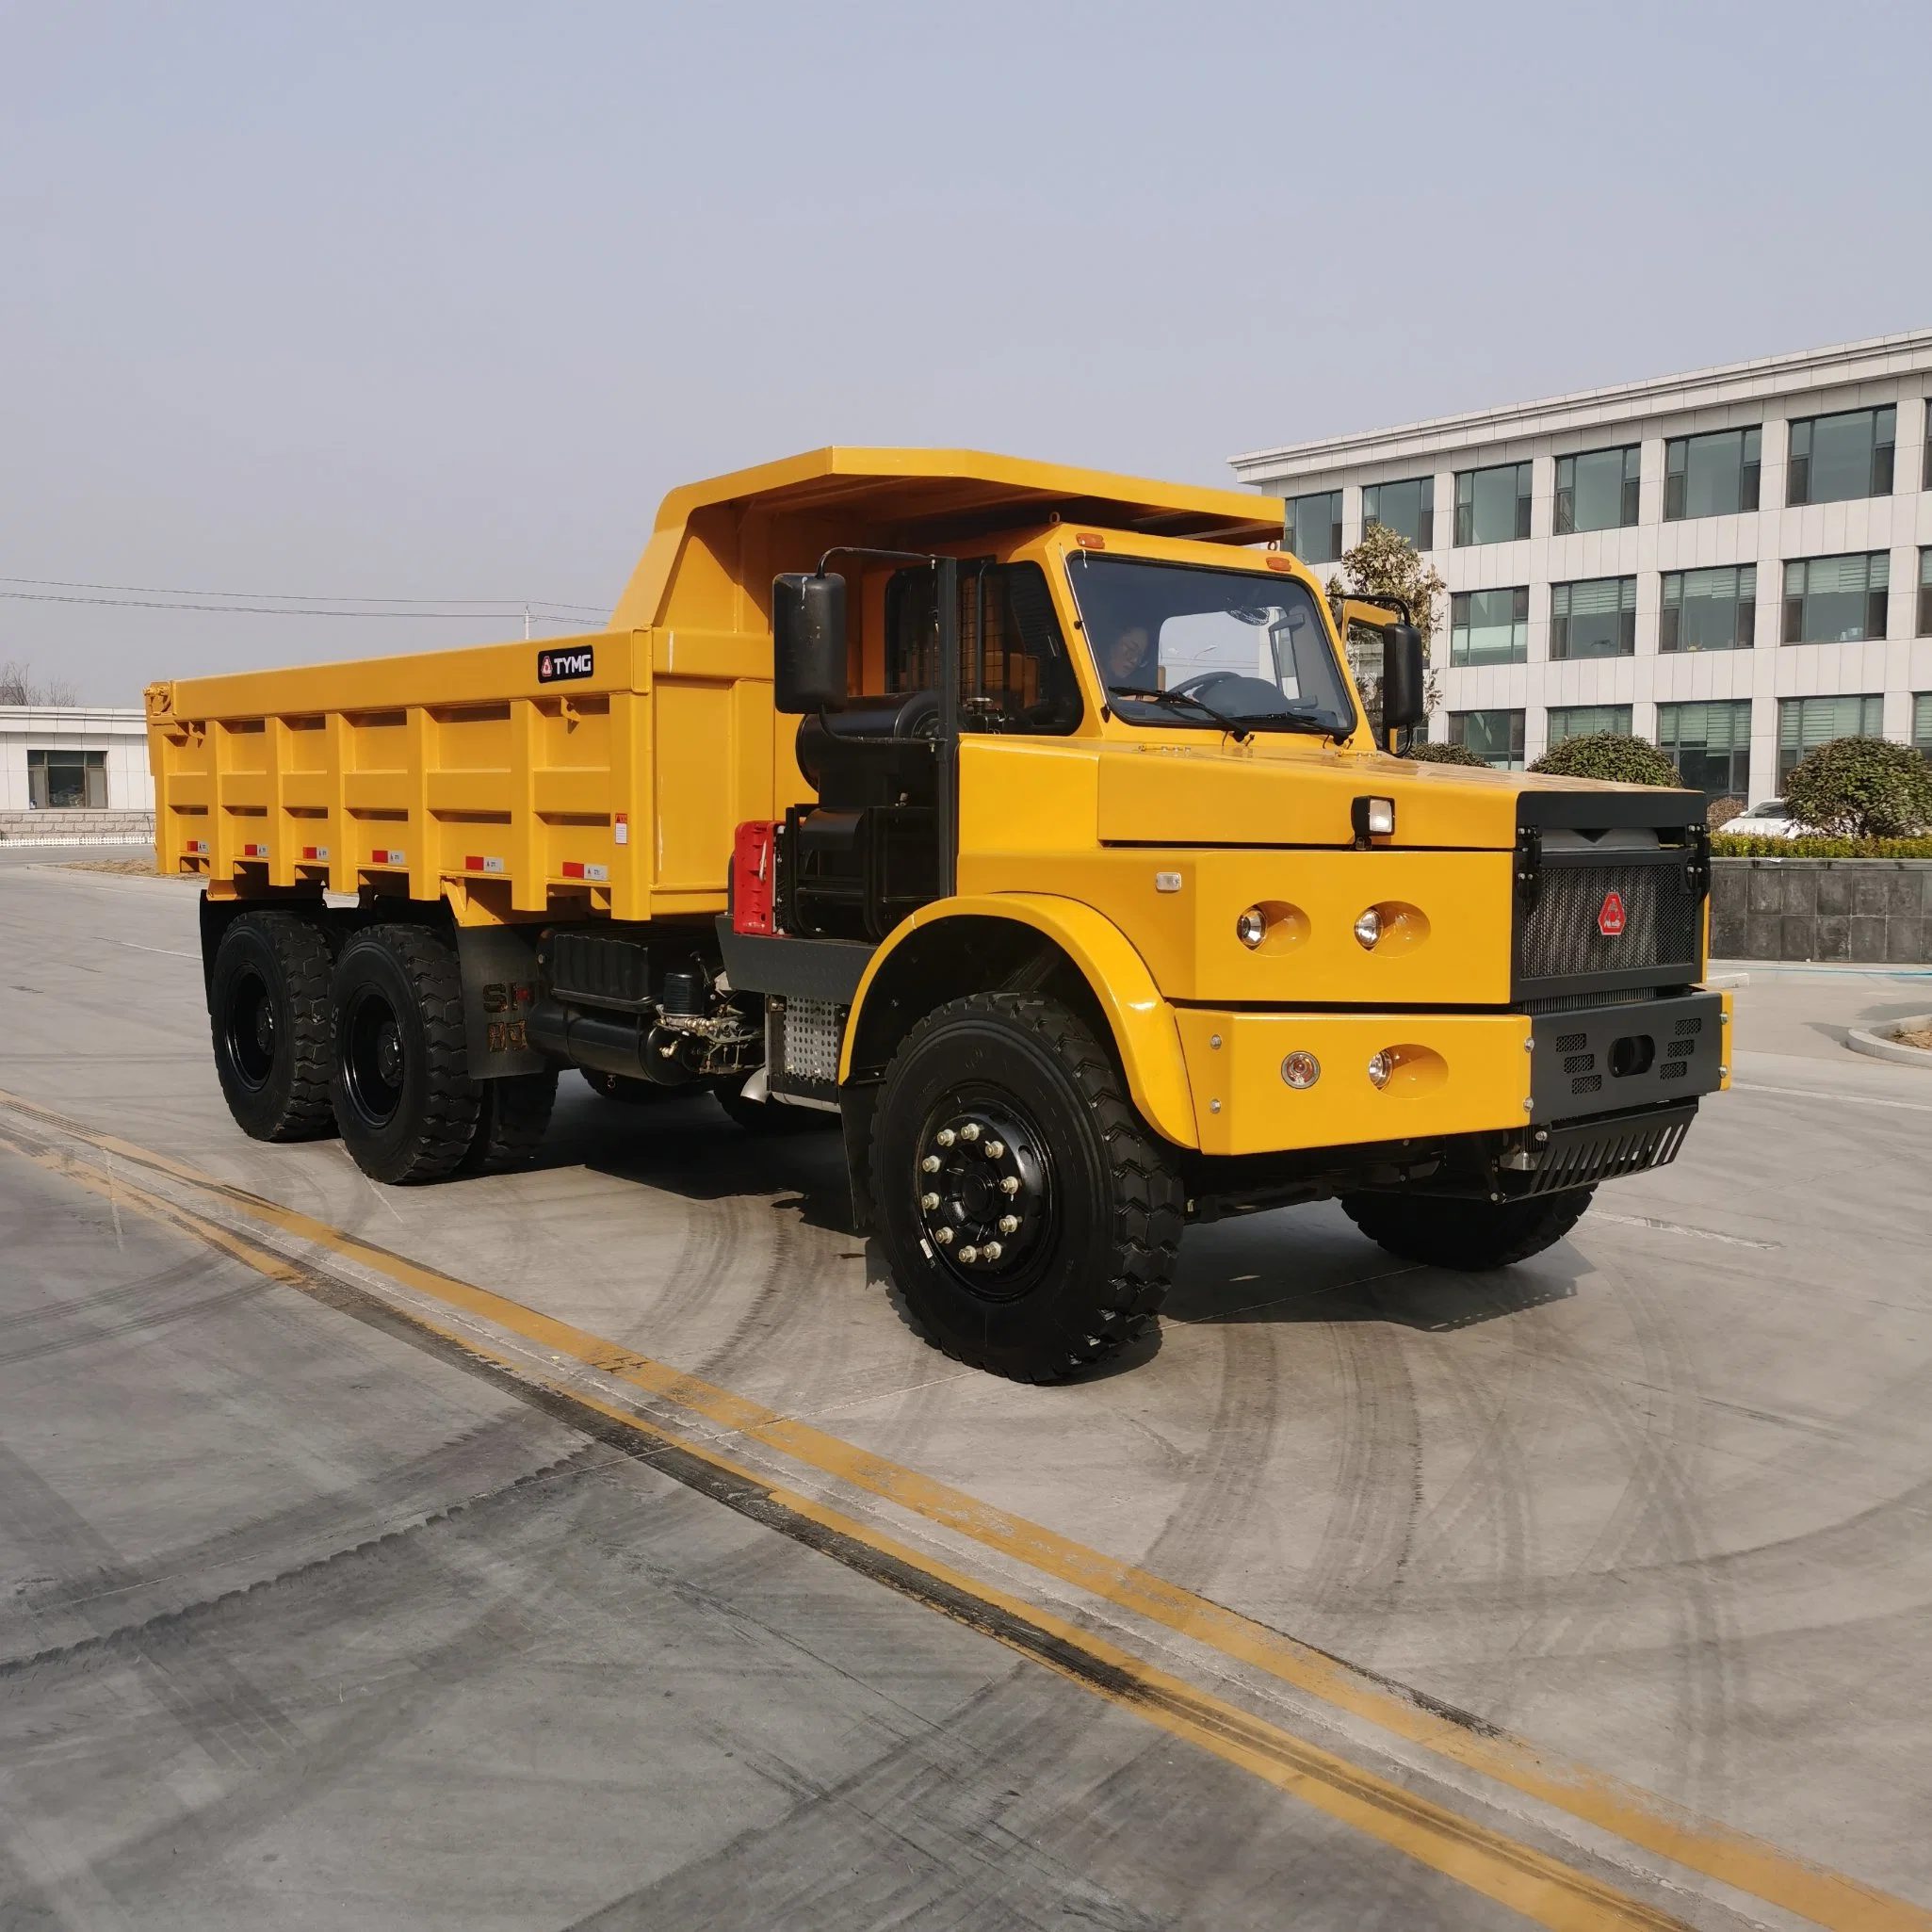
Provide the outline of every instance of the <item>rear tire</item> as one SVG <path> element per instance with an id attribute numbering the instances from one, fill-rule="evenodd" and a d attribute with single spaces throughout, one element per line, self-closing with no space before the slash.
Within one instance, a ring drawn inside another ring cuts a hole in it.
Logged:
<path id="1" fill-rule="evenodd" d="M 1478 1200 L 1384 1193 L 1343 1194 L 1339 1206 L 1364 1234 L 1396 1257 L 1423 1264 L 1468 1272 L 1488 1271 L 1517 1263 L 1545 1250 L 1567 1235 L 1590 1206 L 1595 1189 L 1583 1188 L 1516 1202 L 1494 1203 Z"/>
<path id="2" fill-rule="evenodd" d="M 478 1176 L 509 1173 L 528 1167 L 534 1160 L 550 1122 L 557 1096 L 558 1073 L 554 1068 L 480 1081 L 478 1115 L 473 1140 L 456 1171 L 463 1176 Z"/>
<path id="3" fill-rule="evenodd" d="M 987 993 L 950 1002 L 915 1025 L 886 1069 L 874 1125 L 871 1168 L 877 1228 L 914 1323 L 945 1353 L 990 1372 L 1034 1383 L 1059 1381 L 1112 1356 L 1151 1324 L 1170 1283 L 1183 1222 L 1183 1194 L 1171 1152 L 1136 1113 L 1112 1059 L 1073 1011 L 1047 998 Z"/>
<path id="4" fill-rule="evenodd" d="M 334 1055 L 330 1096 L 343 1138 L 356 1162 L 371 1178 L 397 1185 L 443 1179 L 463 1161 L 476 1137 L 481 1095 L 467 1073 L 467 1044 L 457 957 L 452 948 L 426 928 L 387 923 L 366 928 L 346 944 L 333 973 Z"/>
<path id="5" fill-rule="evenodd" d="M 327 1137 L 334 1128 L 330 1098 L 332 1013 L 330 998 L 331 952 L 320 927 L 290 912 L 243 914 L 228 924 L 218 945 L 210 975 L 209 1004 L 215 1062 L 223 1095 L 235 1119 L 250 1136 L 270 1143 Z"/>

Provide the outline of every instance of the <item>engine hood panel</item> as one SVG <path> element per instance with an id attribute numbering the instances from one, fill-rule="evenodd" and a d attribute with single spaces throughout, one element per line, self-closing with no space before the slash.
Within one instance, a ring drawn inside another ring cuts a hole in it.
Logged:
<path id="1" fill-rule="evenodd" d="M 1102 845 L 1348 847 L 1353 841 L 1352 801 L 1365 795 L 1392 798 L 1397 807 L 1393 849 L 1510 850 L 1521 824 L 1591 831 L 1615 826 L 1680 826 L 1703 820 L 1702 793 L 1354 755 L 1304 745 L 1283 755 L 1163 744 L 1106 749 L 1097 762 L 1096 834 Z"/>

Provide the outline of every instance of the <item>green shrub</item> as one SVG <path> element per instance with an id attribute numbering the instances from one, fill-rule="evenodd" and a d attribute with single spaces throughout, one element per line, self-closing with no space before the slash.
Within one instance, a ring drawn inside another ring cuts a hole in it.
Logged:
<path id="1" fill-rule="evenodd" d="M 1932 766 L 1913 748 L 1878 738 L 1847 737 L 1830 741 L 1808 754 L 1787 778 L 1783 795 L 1794 818 L 1828 835 L 1861 838 L 1906 838 L 1932 825 Z"/>
<path id="2" fill-rule="evenodd" d="M 1662 787 L 1680 787 L 1682 782 L 1671 761 L 1647 740 L 1620 734 L 1592 733 L 1569 738 L 1553 747 L 1529 768 L 1535 772 L 1597 780 Z"/>
<path id="3" fill-rule="evenodd" d="M 1735 835 L 1719 832 L 1712 836 L 1713 856 L 1769 858 L 1816 858 L 1932 859 L 1932 836 L 1871 838 L 1815 836 L 1788 838 L 1759 835 Z"/>
<path id="4" fill-rule="evenodd" d="M 1417 762 L 1438 763 L 1488 769 L 1488 762 L 1465 746 L 1453 743 L 1422 741 L 1416 743 L 1403 755 Z"/>

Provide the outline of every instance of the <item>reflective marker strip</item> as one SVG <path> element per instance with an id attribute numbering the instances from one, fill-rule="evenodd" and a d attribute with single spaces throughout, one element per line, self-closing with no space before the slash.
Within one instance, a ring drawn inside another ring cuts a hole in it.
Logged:
<path id="1" fill-rule="evenodd" d="M 209 846 L 206 840 L 196 839 L 187 841 L 186 850 L 189 854 L 205 855 L 209 853 Z"/>
<path id="2" fill-rule="evenodd" d="M 377 866 L 386 866 L 400 867 L 406 864 L 405 854 L 401 850 L 378 848 L 372 851 L 371 863 Z"/>
<path id="3" fill-rule="evenodd" d="M 312 862 L 328 862 L 330 858 L 330 848 L 310 846 L 302 848 L 301 854 L 302 860 Z"/>
<path id="4" fill-rule="evenodd" d="M 251 842 L 244 845 L 244 857 L 250 859 L 261 859 L 266 860 L 268 856 L 268 848 L 266 844 Z"/>
<path id="5" fill-rule="evenodd" d="M 502 874 L 505 869 L 505 862 L 502 857 L 491 855 L 468 855 L 463 862 L 464 870 L 479 871 L 491 874 Z"/>
<path id="6" fill-rule="evenodd" d="M 581 880 L 588 882 L 608 882 L 609 870 L 607 866 L 567 861 L 561 865 L 561 874 L 565 879 Z"/>

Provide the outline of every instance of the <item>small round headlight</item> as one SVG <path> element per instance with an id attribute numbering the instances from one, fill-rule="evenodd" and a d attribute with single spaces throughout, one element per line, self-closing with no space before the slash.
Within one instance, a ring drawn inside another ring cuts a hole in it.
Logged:
<path id="1" fill-rule="evenodd" d="M 1371 1058 L 1367 1068 L 1368 1076 L 1372 1085 L 1379 1089 L 1386 1088 L 1393 1069 L 1393 1061 L 1388 1051 L 1379 1051 Z"/>
<path id="2" fill-rule="evenodd" d="M 1315 1055 L 1306 1050 L 1298 1049 L 1288 1053 L 1281 1064 L 1281 1076 L 1287 1085 L 1295 1090 L 1305 1090 L 1313 1086 L 1320 1078 L 1320 1064 Z"/>
<path id="3" fill-rule="evenodd" d="M 1242 944 L 1251 950 L 1258 948 L 1266 933 L 1266 917 L 1258 907 L 1251 907 L 1239 915 L 1236 923 L 1236 934 Z"/>
<path id="4" fill-rule="evenodd" d="M 1382 922 L 1378 912 L 1373 906 L 1363 912 L 1354 924 L 1354 934 L 1365 950 L 1373 950 L 1382 934 Z"/>

